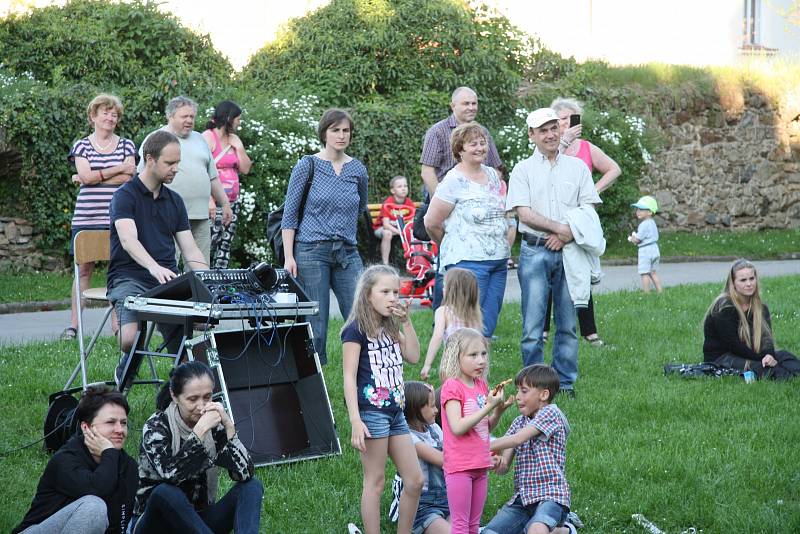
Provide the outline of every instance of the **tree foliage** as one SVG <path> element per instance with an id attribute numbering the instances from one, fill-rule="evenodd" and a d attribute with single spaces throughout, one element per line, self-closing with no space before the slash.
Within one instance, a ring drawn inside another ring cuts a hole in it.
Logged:
<path id="1" fill-rule="evenodd" d="M 514 27 L 507 19 L 485 8 L 472 9 L 463 0 L 333 0 L 330 4 L 305 17 L 291 20 L 276 40 L 258 51 L 241 75 L 245 82 L 269 91 L 291 86 L 313 92 L 332 104 L 349 105 L 366 97 L 383 96 L 388 97 L 399 93 L 438 91 L 449 95 L 457 86 L 466 85 L 475 88 L 479 95 L 493 95 L 482 102 L 488 116 L 508 112 L 533 44 L 532 40 Z"/>
<path id="2" fill-rule="evenodd" d="M 208 100 L 231 82 L 232 67 L 221 54 L 214 50 L 207 36 L 199 36 L 180 25 L 174 17 L 162 14 L 154 2 L 137 0 L 130 3 L 106 2 L 95 0 L 73 0 L 62 7 L 52 6 L 0 20 L 0 57 L 4 58 L 0 70 L 0 132 L 8 145 L 22 155 L 22 169 L 15 169 L 15 174 L 0 174 L 3 209 L 6 213 L 24 213 L 41 229 L 45 229 L 43 246 L 64 251 L 69 238 L 69 225 L 77 190 L 70 178 L 74 171 L 66 157 L 74 141 L 91 132 L 86 120 L 86 105 L 99 92 L 112 92 L 122 99 L 126 110 L 117 132 L 139 143 L 147 132 L 164 123 L 163 110 L 169 98 L 185 93 L 201 101 Z"/>

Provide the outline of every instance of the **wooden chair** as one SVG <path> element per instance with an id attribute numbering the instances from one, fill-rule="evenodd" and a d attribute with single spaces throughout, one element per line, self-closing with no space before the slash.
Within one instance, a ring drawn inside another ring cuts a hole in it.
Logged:
<path id="1" fill-rule="evenodd" d="M 73 372 L 64 388 L 68 390 L 80 371 L 84 390 L 87 386 L 86 360 L 93 349 L 105 325 L 113 310 L 107 298 L 106 287 L 88 288 L 82 291 L 80 287 L 79 265 L 91 262 L 106 261 L 110 260 L 110 230 L 82 230 L 77 233 L 74 242 L 74 280 L 77 297 L 76 301 L 78 318 L 77 336 L 79 345 L 80 357 L 80 363 Z M 86 346 L 84 339 L 84 330 L 82 313 L 83 309 L 82 300 L 104 302 L 109 304 L 100 324 Z"/>

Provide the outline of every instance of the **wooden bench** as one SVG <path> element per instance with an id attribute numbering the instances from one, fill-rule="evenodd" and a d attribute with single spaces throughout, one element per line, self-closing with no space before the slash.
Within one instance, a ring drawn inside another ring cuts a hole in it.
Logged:
<path id="1" fill-rule="evenodd" d="M 368 210 L 370 215 L 370 219 L 374 222 L 379 215 L 383 204 L 381 203 L 373 203 L 368 205 Z M 413 203 L 417 209 L 422 203 L 418 201 Z"/>

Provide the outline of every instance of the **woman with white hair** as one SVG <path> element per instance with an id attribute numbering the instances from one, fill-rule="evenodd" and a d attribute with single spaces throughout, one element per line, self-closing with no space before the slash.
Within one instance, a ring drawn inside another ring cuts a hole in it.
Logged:
<path id="1" fill-rule="evenodd" d="M 590 142 L 580 138 L 582 127 L 580 122 L 574 126 L 570 126 L 571 115 L 582 115 L 583 111 L 582 105 L 577 100 L 568 98 L 557 98 L 552 102 L 550 107 L 554 110 L 559 118 L 558 123 L 561 137 L 560 146 L 561 153 L 570 156 L 576 157 L 584 161 L 592 173 L 598 172 L 602 175 L 595 185 L 598 194 L 609 188 L 621 174 L 621 170 L 618 164 L 601 149 Z M 577 313 L 581 336 L 593 346 L 602 346 L 605 342 L 598 336 L 595 320 L 593 299 L 590 294 L 587 308 L 578 308 Z M 547 340 L 549 330 L 552 302 L 552 295 L 548 300 L 543 339 Z"/>

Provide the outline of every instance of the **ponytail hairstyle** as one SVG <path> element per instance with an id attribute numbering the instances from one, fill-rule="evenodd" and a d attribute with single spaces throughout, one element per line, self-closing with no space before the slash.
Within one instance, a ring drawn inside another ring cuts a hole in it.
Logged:
<path id="1" fill-rule="evenodd" d="M 158 394 L 156 401 L 156 408 L 160 411 L 164 411 L 172 401 L 172 395 L 179 396 L 188 382 L 194 379 L 206 376 L 215 384 L 215 379 L 211 370 L 205 363 L 198 361 L 188 361 L 177 366 L 170 371 L 169 380 L 165 382 Z"/>
<path id="2" fill-rule="evenodd" d="M 361 331 L 367 336 L 374 339 L 384 333 L 394 340 L 399 340 L 400 334 L 400 329 L 397 319 L 393 316 L 385 317 L 376 312 L 369 300 L 370 293 L 381 277 L 388 276 L 394 277 L 399 281 L 398 271 L 393 267 L 386 265 L 373 265 L 366 269 L 359 278 L 355 292 L 353 306 L 345 324 L 356 323 Z"/>
<path id="3" fill-rule="evenodd" d="M 442 305 L 447 307 L 465 326 L 481 329 L 483 324 L 481 311 L 477 278 L 473 272 L 462 268 L 451 268 L 446 271 L 444 278 L 444 294 Z"/>
<path id="4" fill-rule="evenodd" d="M 706 316 L 718 313 L 725 308 L 732 307 L 736 310 L 739 320 L 739 337 L 741 341 L 755 352 L 760 353 L 762 349 L 772 337 L 770 327 L 764 318 L 763 307 L 757 273 L 754 265 L 746 259 L 738 259 L 732 265 L 729 271 L 723 291 L 717 298 L 708 310 Z M 755 293 L 750 297 L 743 296 L 735 289 L 735 282 L 736 274 L 743 269 L 751 269 L 756 279 Z M 752 317 L 753 327 L 751 332 L 748 320 L 748 314 Z M 749 307 L 746 313 L 743 308 L 749 301 Z"/>
<path id="5" fill-rule="evenodd" d="M 404 386 L 405 401 L 404 412 L 406 420 L 411 427 L 420 427 L 425 428 L 428 424 L 423 417 L 421 411 L 428 403 L 430 395 L 434 393 L 432 387 L 420 381 L 405 381 Z"/>
<path id="6" fill-rule="evenodd" d="M 449 378 L 456 378 L 461 374 L 460 362 L 460 358 L 462 354 L 473 341 L 480 340 L 484 347 L 488 350 L 488 342 L 481 332 L 472 328 L 460 328 L 450 335 L 445 346 L 440 364 L 439 372 L 442 383 Z"/>
<path id="7" fill-rule="evenodd" d="M 212 115 L 206 125 L 206 129 L 221 128 L 226 134 L 230 134 L 234 133 L 233 126 L 233 121 L 243 113 L 241 109 L 236 103 L 226 100 L 217 104 Z"/>

